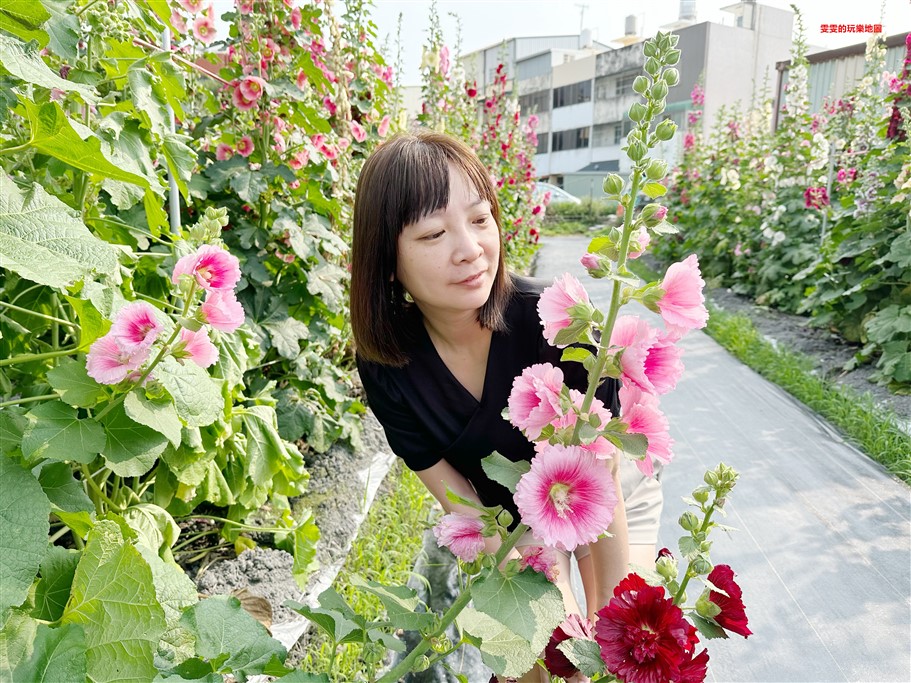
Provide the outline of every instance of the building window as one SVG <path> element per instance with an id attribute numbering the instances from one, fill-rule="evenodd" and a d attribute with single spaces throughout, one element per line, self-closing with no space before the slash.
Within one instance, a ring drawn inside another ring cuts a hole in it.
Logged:
<path id="1" fill-rule="evenodd" d="M 615 144 L 614 139 L 614 124 L 610 123 L 611 124 L 598 124 L 593 127 L 592 136 L 592 147 L 603 147 Z"/>
<path id="2" fill-rule="evenodd" d="M 541 91 L 522 95 L 517 99 L 523 114 L 539 113 L 548 111 L 549 90 Z"/>
<path id="3" fill-rule="evenodd" d="M 615 96 L 619 97 L 633 94 L 632 87 L 637 74 L 630 75 L 619 77 L 616 82 L 615 92 Z"/>
<path id="4" fill-rule="evenodd" d="M 614 130 L 614 144 L 617 145 L 621 144 L 626 137 L 631 131 L 634 123 L 630 120 L 626 120 L 624 121 L 613 124 Z"/>
<path id="5" fill-rule="evenodd" d="M 548 153 L 548 142 L 550 135 L 546 132 L 540 132 L 537 137 L 538 138 L 537 145 L 535 152 L 537 154 L 544 154 Z"/>
<path id="6" fill-rule="evenodd" d="M 592 89 L 592 82 L 589 80 L 553 89 L 553 108 L 557 108 L 591 101 Z"/>
<path id="7" fill-rule="evenodd" d="M 550 150 L 555 152 L 589 147 L 589 128 L 585 127 L 570 130 L 553 132 L 551 135 L 552 144 Z"/>

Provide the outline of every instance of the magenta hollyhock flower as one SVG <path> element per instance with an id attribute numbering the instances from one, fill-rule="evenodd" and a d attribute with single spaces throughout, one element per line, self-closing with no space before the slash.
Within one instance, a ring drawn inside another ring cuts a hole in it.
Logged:
<path id="1" fill-rule="evenodd" d="M 519 566 L 521 570 L 529 567 L 536 572 L 544 574 L 547 579 L 552 582 L 556 581 L 559 573 L 557 566 L 557 558 L 555 549 L 543 546 L 525 546 L 520 549 L 520 555 Z"/>
<path id="2" fill-rule="evenodd" d="M 745 638 L 753 634 L 748 627 L 748 622 L 742 597 L 742 590 L 734 580 L 735 575 L 730 566 L 721 564 L 715 566 L 707 578 L 712 585 L 728 594 L 726 595 L 712 589 L 709 594 L 709 600 L 720 608 L 721 612 L 713 618 L 716 623 L 724 629 L 741 635 Z"/>
<path id="3" fill-rule="evenodd" d="M 240 279 L 241 275 L 238 258 L 220 247 L 206 244 L 201 246 L 195 253 L 184 256 L 177 263 L 172 274 L 172 282 L 178 283 L 181 276 L 187 275 L 193 276 L 201 287 L 207 290 L 233 288 Z"/>
<path id="4" fill-rule="evenodd" d="M 650 327 L 647 322 L 635 316 L 621 316 L 615 323 L 611 338 L 611 345 L 623 347 L 620 363 L 625 384 L 632 383 L 647 392 L 659 394 L 667 392 L 674 388 L 684 369 L 680 358 L 682 350 L 674 346 L 669 337 Z"/>
<path id="5" fill-rule="evenodd" d="M 391 122 L 391 118 L 387 113 L 382 119 L 379 125 L 377 131 L 379 137 L 385 137 L 388 132 Z"/>
<path id="6" fill-rule="evenodd" d="M 131 354 L 150 347 L 158 337 L 164 327 L 158 319 L 154 307 L 143 301 L 136 301 L 128 304 L 119 309 L 116 314 L 109 333 L 124 352 Z"/>
<path id="7" fill-rule="evenodd" d="M 523 522 L 530 527 L 535 537 L 547 545 L 571 552 L 579 545 L 595 542 L 610 526 L 618 499 L 609 467 L 589 453 L 576 446 L 548 445 L 532 459 L 531 468 L 518 482 L 514 499 Z"/>
<path id="8" fill-rule="evenodd" d="M 149 357 L 149 347 L 141 348 L 132 353 L 126 351 L 119 346 L 113 335 L 109 333 L 93 342 L 89 349 L 86 359 L 86 373 L 100 384 L 117 384 L 125 379 Z"/>
<path id="9" fill-rule="evenodd" d="M 301 26 L 302 19 L 302 15 L 300 7 L 295 7 L 292 11 L 290 17 L 292 26 L 295 30 L 299 30 Z"/>
<path id="10" fill-rule="evenodd" d="M 819 186 L 821 187 L 809 187 L 804 191 L 805 203 L 805 208 L 821 209 L 830 203 L 826 187 Z"/>
<path id="11" fill-rule="evenodd" d="M 232 290 L 223 290 L 213 289 L 208 291 L 205 301 L 200 307 L 201 312 L 206 322 L 216 329 L 223 332 L 234 332 L 244 321 L 244 311 Z"/>
<path id="12" fill-rule="evenodd" d="M 672 448 L 673 440 L 669 434 L 669 424 L 667 418 L 658 408 L 658 401 L 656 397 L 633 386 L 621 388 L 619 395 L 622 408 L 620 417 L 628 424 L 627 432 L 645 435 L 648 441 L 646 456 L 641 460 L 636 460 L 636 465 L 645 476 L 654 475 L 654 464 L 656 460 L 667 465 L 673 458 Z"/>
<path id="13" fill-rule="evenodd" d="M 236 108 L 242 111 L 247 111 L 254 108 L 257 104 L 256 100 L 251 100 L 246 98 L 237 86 L 232 92 L 232 102 Z"/>
<path id="14" fill-rule="evenodd" d="M 478 518 L 451 513 L 443 516 L 433 530 L 439 547 L 448 547 L 452 553 L 462 560 L 468 562 L 473 562 L 484 549 L 484 538 L 482 534 L 483 524 Z"/>
<path id="15" fill-rule="evenodd" d="M 357 142 L 362 142 L 366 139 L 367 135 L 366 130 L 359 123 L 355 121 L 350 121 L 350 128 L 352 135 Z"/>
<path id="16" fill-rule="evenodd" d="M 655 683 L 680 680 L 680 670 L 689 660 L 693 645 L 691 641 L 691 626 L 685 619 L 681 610 L 666 593 L 663 586 L 650 586 L 637 574 L 630 574 L 615 587 L 611 601 L 597 613 L 599 617 L 595 625 L 595 639 L 600 646 L 602 658 L 608 671 L 628 683 Z"/>
<path id="17" fill-rule="evenodd" d="M 304 89 L 308 78 L 306 73 L 302 70 L 300 70 L 295 80 L 297 87 L 302 90 Z"/>
<path id="18" fill-rule="evenodd" d="M 224 161 L 229 159 L 233 156 L 234 152 L 233 148 L 231 146 L 224 143 L 219 143 L 216 148 L 216 159 L 219 161 Z"/>
<path id="19" fill-rule="evenodd" d="M 182 327 L 178 341 L 175 345 L 173 355 L 179 359 L 188 358 L 201 367 L 206 368 L 218 361 L 219 351 L 209 338 L 208 329 L 202 328 L 196 332 Z"/>
<path id="20" fill-rule="evenodd" d="M 216 29 L 214 21 L 211 14 L 201 14 L 194 19 L 193 24 L 193 34 L 195 38 L 207 46 L 214 42 L 216 38 Z"/>
<path id="21" fill-rule="evenodd" d="M 554 284 L 544 289 L 541 294 L 537 306 L 537 310 L 544 329 L 543 334 L 549 344 L 564 348 L 566 344 L 556 345 L 555 339 L 558 332 L 572 324 L 573 318 L 567 309 L 579 304 L 591 305 L 588 293 L 577 279 L 567 272 L 562 276 L 555 278 Z"/>
<path id="22" fill-rule="evenodd" d="M 544 652 L 544 660 L 547 671 L 553 675 L 568 679 L 577 674 L 578 670 L 558 647 L 559 644 L 571 638 L 594 641 L 593 627 L 590 621 L 574 613 L 568 615 L 567 619 L 555 629 Z"/>
<path id="23" fill-rule="evenodd" d="M 237 153 L 244 157 L 248 157 L 254 152 L 254 143 L 250 136 L 245 135 L 237 142 L 236 149 Z"/>
<path id="24" fill-rule="evenodd" d="M 256 76 L 248 75 L 241 80 L 237 87 L 243 97 L 248 100 L 257 100 L 262 96 L 265 91 L 266 81 Z"/>
<path id="25" fill-rule="evenodd" d="M 695 135 L 692 133 L 686 133 L 684 137 L 684 149 L 688 150 L 692 149 L 695 145 Z"/>
<path id="26" fill-rule="evenodd" d="M 546 363 L 533 365 L 524 369 L 521 375 L 515 378 L 508 402 L 509 420 L 514 426 L 523 431 L 528 439 L 534 441 L 539 437 L 543 428 L 555 420 L 561 414 L 560 401 L 560 393 L 563 386 L 564 376 L 561 369 Z"/>
<path id="27" fill-rule="evenodd" d="M 705 283 L 701 276 L 697 256 L 693 253 L 681 262 L 672 264 L 667 270 L 660 287 L 665 292 L 657 302 L 657 306 L 664 321 L 670 331 L 682 336 L 686 331 L 705 327 L 708 317 L 708 312 L 704 304 L 705 298 L 703 294 Z"/>

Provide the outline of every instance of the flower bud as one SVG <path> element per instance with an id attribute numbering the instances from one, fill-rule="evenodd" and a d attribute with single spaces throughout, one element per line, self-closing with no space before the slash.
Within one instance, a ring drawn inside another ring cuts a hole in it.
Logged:
<path id="1" fill-rule="evenodd" d="M 646 107 L 642 103 L 638 102 L 634 102 L 631 106 L 629 112 L 629 118 L 634 122 L 640 122 L 645 118 L 647 111 Z"/>
<path id="2" fill-rule="evenodd" d="M 668 68 L 663 74 L 663 79 L 666 84 L 670 87 L 676 86 L 679 82 L 679 71 L 675 68 Z"/>
<path id="3" fill-rule="evenodd" d="M 622 177 L 615 173 L 611 173 L 606 176 L 603 182 L 603 189 L 606 194 L 611 195 L 619 195 L 623 188 L 623 181 Z"/>
<path id="4" fill-rule="evenodd" d="M 677 126 L 671 119 L 667 119 L 658 124 L 655 131 L 656 136 L 658 140 L 665 141 L 672 139 L 677 130 Z"/>
<path id="5" fill-rule="evenodd" d="M 711 470 L 705 473 L 704 478 L 705 483 L 714 488 L 719 485 L 719 476 L 717 471 Z"/>
<path id="6" fill-rule="evenodd" d="M 647 152 L 647 147 L 640 142 L 636 141 L 628 145 L 627 150 L 627 156 L 634 162 L 638 162 L 644 157 Z"/>
<path id="7" fill-rule="evenodd" d="M 672 66 L 678 63 L 680 58 L 681 53 L 680 50 L 673 49 L 668 52 L 665 56 L 664 60 L 664 64 Z"/>
<path id="8" fill-rule="evenodd" d="M 499 514 L 497 517 L 497 522 L 504 527 L 508 528 L 513 522 L 513 516 L 509 511 L 504 509 Z"/>
<path id="9" fill-rule="evenodd" d="M 440 636 L 431 640 L 431 647 L 435 653 L 443 653 L 452 648 L 452 643 L 448 636 L 442 633 Z"/>
<path id="10" fill-rule="evenodd" d="M 431 661 L 427 655 L 422 655 L 412 664 L 412 672 L 421 672 L 426 670 L 431 666 Z"/>
<path id="11" fill-rule="evenodd" d="M 700 525 L 700 522 L 697 516 L 691 511 L 686 511 L 679 518 L 678 522 L 682 528 L 688 531 L 694 531 L 698 529 Z"/>
<path id="12" fill-rule="evenodd" d="M 653 40 L 650 40 L 645 43 L 644 47 L 643 52 L 646 57 L 655 57 L 658 52 L 657 46 Z"/>
<path id="13" fill-rule="evenodd" d="M 650 180 L 656 181 L 664 178 L 667 172 L 667 162 L 659 159 L 652 159 L 646 168 L 646 177 Z"/>
<path id="14" fill-rule="evenodd" d="M 649 57 L 646 61 L 643 68 L 650 76 L 655 76 L 660 69 L 660 64 L 657 59 L 653 57 Z"/>
<path id="15" fill-rule="evenodd" d="M 703 504 L 707 502 L 709 498 L 710 492 L 709 488 L 703 487 L 699 487 L 693 491 L 693 497 L 698 503 Z"/>
<path id="16" fill-rule="evenodd" d="M 655 567 L 658 574 L 667 581 L 671 581 L 676 579 L 678 572 L 677 561 L 671 556 L 662 556 L 657 561 Z"/>
<path id="17" fill-rule="evenodd" d="M 667 96 L 668 92 L 668 86 L 663 80 L 659 80 L 654 83 L 651 89 L 650 93 L 650 97 L 655 100 L 662 100 Z"/>
<path id="18" fill-rule="evenodd" d="M 705 557 L 697 556 L 691 563 L 690 567 L 692 571 L 699 575 L 707 575 L 712 571 L 713 565 Z"/>
<path id="19" fill-rule="evenodd" d="M 667 214 L 667 208 L 659 204 L 652 203 L 645 206 L 640 215 L 647 228 L 651 228 L 655 227 L 663 222 Z"/>
<path id="20" fill-rule="evenodd" d="M 667 51 L 670 47 L 670 39 L 669 34 L 659 32 L 656 37 L 656 41 L 659 51 Z"/>
<path id="21" fill-rule="evenodd" d="M 695 603 L 697 614 L 706 618 L 713 618 L 721 612 L 721 608 L 709 599 L 709 590 L 705 590 Z"/>
<path id="22" fill-rule="evenodd" d="M 639 94 L 643 94 L 647 91 L 649 86 L 649 82 L 647 78 L 641 75 L 640 75 L 635 78 L 633 85 L 633 91 Z"/>

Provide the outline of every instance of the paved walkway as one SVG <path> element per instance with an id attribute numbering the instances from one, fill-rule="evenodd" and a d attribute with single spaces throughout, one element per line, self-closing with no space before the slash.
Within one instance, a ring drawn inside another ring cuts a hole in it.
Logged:
<path id="1" fill-rule="evenodd" d="M 664 472 L 665 505 L 660 544 L 675 550 L 680 530 L 675 521 L 686 508 L 680 499 L 701 482 L 702 474 L 722 460 L 742 474 L 720 522 L 738 529 L 730 535 L 715 531 L 712 560 L 732 566 L 742 587 L 753 637 L 708 641 L 711 661 L 708 680 L 738 682 L 911 681 L 911 490 L 843 440 L 831 427 L 785 392 L 740 363 L 706 335 L 698 331 L 684 338 L 686 373 L 675 390 L 661 399 L 676 441 L 674 462 Z M 547 238 L 538 256 L 536 276 L 547 279 L 567 271 L 578 276 L 597 305 L 607 307 L 611 283 L 587 277 L 578 262 L 587 245 L 586 238 Z M 645 308 L 622 310 L 656 319 Z"/>

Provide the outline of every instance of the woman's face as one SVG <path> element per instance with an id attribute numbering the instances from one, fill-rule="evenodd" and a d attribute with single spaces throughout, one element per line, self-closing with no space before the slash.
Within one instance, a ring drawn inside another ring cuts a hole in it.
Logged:
<path id="1" fill-rule="evenodd" d="M 486 303 L 497 274 L 500 244 L 499 229 L 492 215 L 490 203 L 480 198 L 479 194 L 460 170 L 449 164 L 450 193 L 447 207 L 404 227 L 398 239 L 397 268 L 396 277 L 410 294 L 424 315 L 446 315 L 475 311 Z"/>

